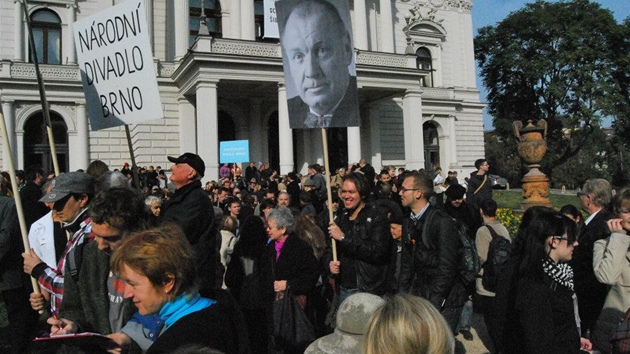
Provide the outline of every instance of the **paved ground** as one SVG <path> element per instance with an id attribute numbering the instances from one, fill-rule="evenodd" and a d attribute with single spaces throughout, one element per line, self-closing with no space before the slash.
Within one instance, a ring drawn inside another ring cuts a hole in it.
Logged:
<path id="1" fill-rule="evenodd" d="M 489 347 L 490 349 L 492 346 L 490 339 L 487 333 L 486 327 L 481 314 L 473 314 L 471 332 L 475 338 L 471 341 L 466 341 L 462 335 L 458 335 L 456 339 L 463 343 L 467 354 L 483 354 L 490 353 Z"/>

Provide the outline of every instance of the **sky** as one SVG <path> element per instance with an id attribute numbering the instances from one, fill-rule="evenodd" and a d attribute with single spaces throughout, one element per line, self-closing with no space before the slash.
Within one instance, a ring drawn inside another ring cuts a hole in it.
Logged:
<path id="1" fill-rule="evenodd" d="M 473 25 L 474 34 L 476 37 L 478 28 L 490 25 L 494 25 L 507 17 L 510 13 L 523 8 L 526 3 L 534 2 L 534 0 L 474 0 L 472 9 Z M 622 22 L 625 18 L 630 17 L 630 0 L 594 0 L 604 8 L 611 10 L 618 23 Z M 477 68 L 477 85 L 481 93 L 481 98 L 482 102 L 486 102 L 486 90 L 479 75 L 479 68 Z M 489 116 L 484 109 L 484 129 L 488 130 L 492 128 L 492 120 L 490 114 Z"/>

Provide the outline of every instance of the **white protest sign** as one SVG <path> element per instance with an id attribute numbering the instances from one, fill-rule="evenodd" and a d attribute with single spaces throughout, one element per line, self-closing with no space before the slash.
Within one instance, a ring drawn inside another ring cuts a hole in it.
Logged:
<path id="1" fill-rule="evenodd" d="M 276 0 L 264 0 L 264 38 L 279 38 L 279 33 L 277 19 L 275 4 Z"/>
<path id="2" fill-rule="evenodd" d="M 163 114 L 156 77 L 153 66 L 153 60 L 147 24 L 144 0 L 130 0 L 82 19 L 74 23 L 74 35 L 77 54 L 86 101 L 86 105 L 92 130 L 96 130 L 155 119 L 163 118 Z"/>

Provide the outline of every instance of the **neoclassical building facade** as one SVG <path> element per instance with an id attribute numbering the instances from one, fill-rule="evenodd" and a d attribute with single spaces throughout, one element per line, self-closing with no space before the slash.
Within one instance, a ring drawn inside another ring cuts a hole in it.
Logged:
<path id="1" fill-rule="evenodd" d="M 169 166 L 166 157 L 189 151 L 198 153 L 206 162 L 206 179 L 217 179 L 219 164 L 219 142 L 231 140 L 249 140 L 250 160 L 258 162 L 268 162 L 282 173 L 292 171 L 305 172 L 308 164 L 323 161 L 322 130 L 290 130 L 289 125 L 280 45 L 277 39 L 264 37 L 263 0 L 169 0 L 146 2 L 146 12 L 164 118 L 129 126 L 137 164 Z M 354 40 L 361 121 L 360 127 L 327 130 L 330 163 L 333 168 L 365 158 L 375 166 L 394 165 L 411 169 L 430 168 L 439 163 L 443 169 L 467 173 L 473 169 L 474 160 L 484 156 L 482 108 L 476 83 L 471 10 L 473 0 L 350 0 L 350 7 Z M 131 160 L 123 127 L 94 131 L 90 129 L 74 46 L 72 23 L 121 1 L 73 0 L 29 0 L 27 13 L 18 0 L 0 0 L 0 97 L 15 168 L 21 168 L 37 163 L 51 170 L 50 155 L 33 61 L 29 49 L 26 16 L 30 18 L 50 109 L 59 163 L 63 172 L 87 167 L 90 160 L 100 159 L 117 169 Z M 7 168 L 8 149 L 2 148 L 3 169 Z"/>

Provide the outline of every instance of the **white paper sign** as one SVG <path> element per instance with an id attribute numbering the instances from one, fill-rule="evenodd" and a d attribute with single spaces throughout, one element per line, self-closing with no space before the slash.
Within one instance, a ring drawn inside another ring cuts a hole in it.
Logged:
<path id="1" fill-rule="evenodd" d="M 264 0 L 264 38 L 279 38 L 279 34 L 275 4 L 276 0 Z"/>
<path id="2" fill-rule="evenodd" d="M 80 20 L 74 23 L 75 44 L 86 101 L 87 109 L 92 130 L 96 130 L 157 119 L 164 117 L 153 63 L 153 59 L 147 26 L 144 0 L 130 0 Z"/>

